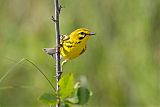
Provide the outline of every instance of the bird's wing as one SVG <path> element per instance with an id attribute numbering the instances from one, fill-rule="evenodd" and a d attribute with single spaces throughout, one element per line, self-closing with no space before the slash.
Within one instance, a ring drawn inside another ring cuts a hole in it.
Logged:
<path id="1" fill-rule="evenodd" d="M 43 49 L 45 52 L 46 53 L 49 55 L 50 55 L 54 58 L 56 58 L 56 48 L 43 48 Z M 61 35 L 60 38 L 60 46 L 63 46 L 63 42 L 69 39 L 70 37 L 67 35 Z M 62 58 L 62 56 L 59 57 Z"/>
<path id="2" fill-rule="evenodd" d="M 65 41 L 70 39 L 69 35 L 61 35 L 60 38 L 61 41 Z"/>

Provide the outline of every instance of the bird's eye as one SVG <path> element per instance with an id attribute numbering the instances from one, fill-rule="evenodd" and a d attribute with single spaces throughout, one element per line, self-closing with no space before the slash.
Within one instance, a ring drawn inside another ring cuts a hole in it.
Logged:
<path id="1" fill-rule="evenodd" d="M 84 32 L 80 32 L 81 36 L 82 35 L 86 34 Z"/>

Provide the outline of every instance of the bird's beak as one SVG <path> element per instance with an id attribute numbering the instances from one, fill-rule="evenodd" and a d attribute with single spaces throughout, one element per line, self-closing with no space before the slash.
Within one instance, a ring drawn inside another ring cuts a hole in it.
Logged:
<path id="1" fill-rule="evenodd" d="M 97 34 L 93 32 L 90 32 L 89 36 L 90 35 L 91 36 Z"/>

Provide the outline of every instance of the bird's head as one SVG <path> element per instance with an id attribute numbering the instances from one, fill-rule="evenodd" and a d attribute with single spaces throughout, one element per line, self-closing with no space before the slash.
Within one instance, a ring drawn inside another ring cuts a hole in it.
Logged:
<path id="1" fill-rule="evenodd" d="M 77 40 L 86 42 L 89 38 L 91 36 L 96 34 L 94 33 L 89 30 L 85 28 L 80 28 L 74 31 L 70 34 L 70 38 L 72 38 L 72 39 L 77 41 Z"/>

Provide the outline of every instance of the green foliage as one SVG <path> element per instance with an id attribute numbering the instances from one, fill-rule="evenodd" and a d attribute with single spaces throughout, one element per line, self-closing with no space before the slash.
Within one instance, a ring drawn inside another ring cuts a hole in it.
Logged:
<path id="1" fill-rule="evenodd" d="M 90 90 L 85 87 L 84 87 L 78 86 L 80 87 L 75 88 L 75 91 L 74 96 L 73 94 L 70 98 L 69 97 L 66 101 L 72 104 L 83 105 L 87 104 L 87 103 L 89 99 L 91 94 L 90 95 Z"/>
<path id="2" fill-rule="evenodd" d="M 69 73 L 63 76 L 62 77 L 59 82 L 59 86 L 60 88 L 59 93 L 55 94 L 51 93 L 44 93 L 44 94 L 40 96 L 40 102 L 41 100 L 44 104 L 51 105 L 55 105 L 57 103 L 58 99 L 61 103 L 60 103 L 62 107 L 70 107 L 72 105 L 83 105 L 87 104 L 88 101 L 90 97 L 90 90 L 88 88 L 84 87 L 81 86 L 79 82 L 75 83 L 73 73 Z"/>
<path id="3" fill-rule="evenodd" d="M 74 95 L 66 99 L 66 102 L 72 104 L 78 104 L 79 100 L 77 94 Z"/>
<path id="4" fill-rule="evenodd" d="M 71 107 L 67 104 L 63 104 L 65 105 L 61 105 L 61 107 Z"/>
<path id="5" fill-rule="evenodd" d="M 87 49 L 85 53 L 79 57 L 67 63 L 64 68 L 65 72 L 64 74 L 69 71 L 73 72 L 75 77 L 80 77 L 80 75 L 85 75 L 90 83 L 89 85 L 94 91 L 94 95 L 87 105 L 91 107 L 156 107 L 160 105 L 160 90 L 159 86 L 160 76 L 160 6 L 160 0 L 60 0 L 60 4 L 64 7 L 60 14 L 60 30 L 61 34 L 70 34 L 71 31 L 81 27 L 85 27 L 96 33 L 95 37 L 90 38 L 87 44 Z M 54 23 L 50 19 L 54 12 L 54 0 L 0 0 L 0 78 L 18 61 L 23 58 L 29 59 L 36 63 L 37 66 L 41 68 L 49 79 L 51 79 L 52 84 L 55 84 L 55 61 L 50 57 L 43 53 L 42 49 L 46 47 L 55 47 L 55 40 Z M 52 88 L 47 82 L 45 78 L 29 63 L 24 63 L 17 66 L 12 70 L 15 72 L 10 72 L 0 83 L 0 107 L 45 107 L 43 104 L 36 100 L 40 93 L 48 92 L 48 89 Z M 2 87 L 13 87 L 5 89 Z M 76 104 L 78 101 L 74 101 Z"/>
<path id="6" fill-rule="evenodd" d="M 56 105 L 57 101 L 57 99 L 56 95 L 55 95 L 52 93 L 44 93 L 44 94 L 40 96 L 39 100 L 48 105 Z"/>
<path id="7" fill-rule="evenodd" d="M 89 99 L 90 95 L 90 91 L 85 87 L 79 87 L 77 91 L 78 103 L 78 104 L 83 105 L 87 103 Z"/>
<path id="8" fill-rule="evenodd" d="M 59 82 L 60 89 L 59 94 L 61 95 L 62 99 L 66 99 L 64 98 L 69 97 L 74 90 L 74 78 L 72 73 L 70 73 L 68 74 L 64 76 L 63 75 Z"/>

